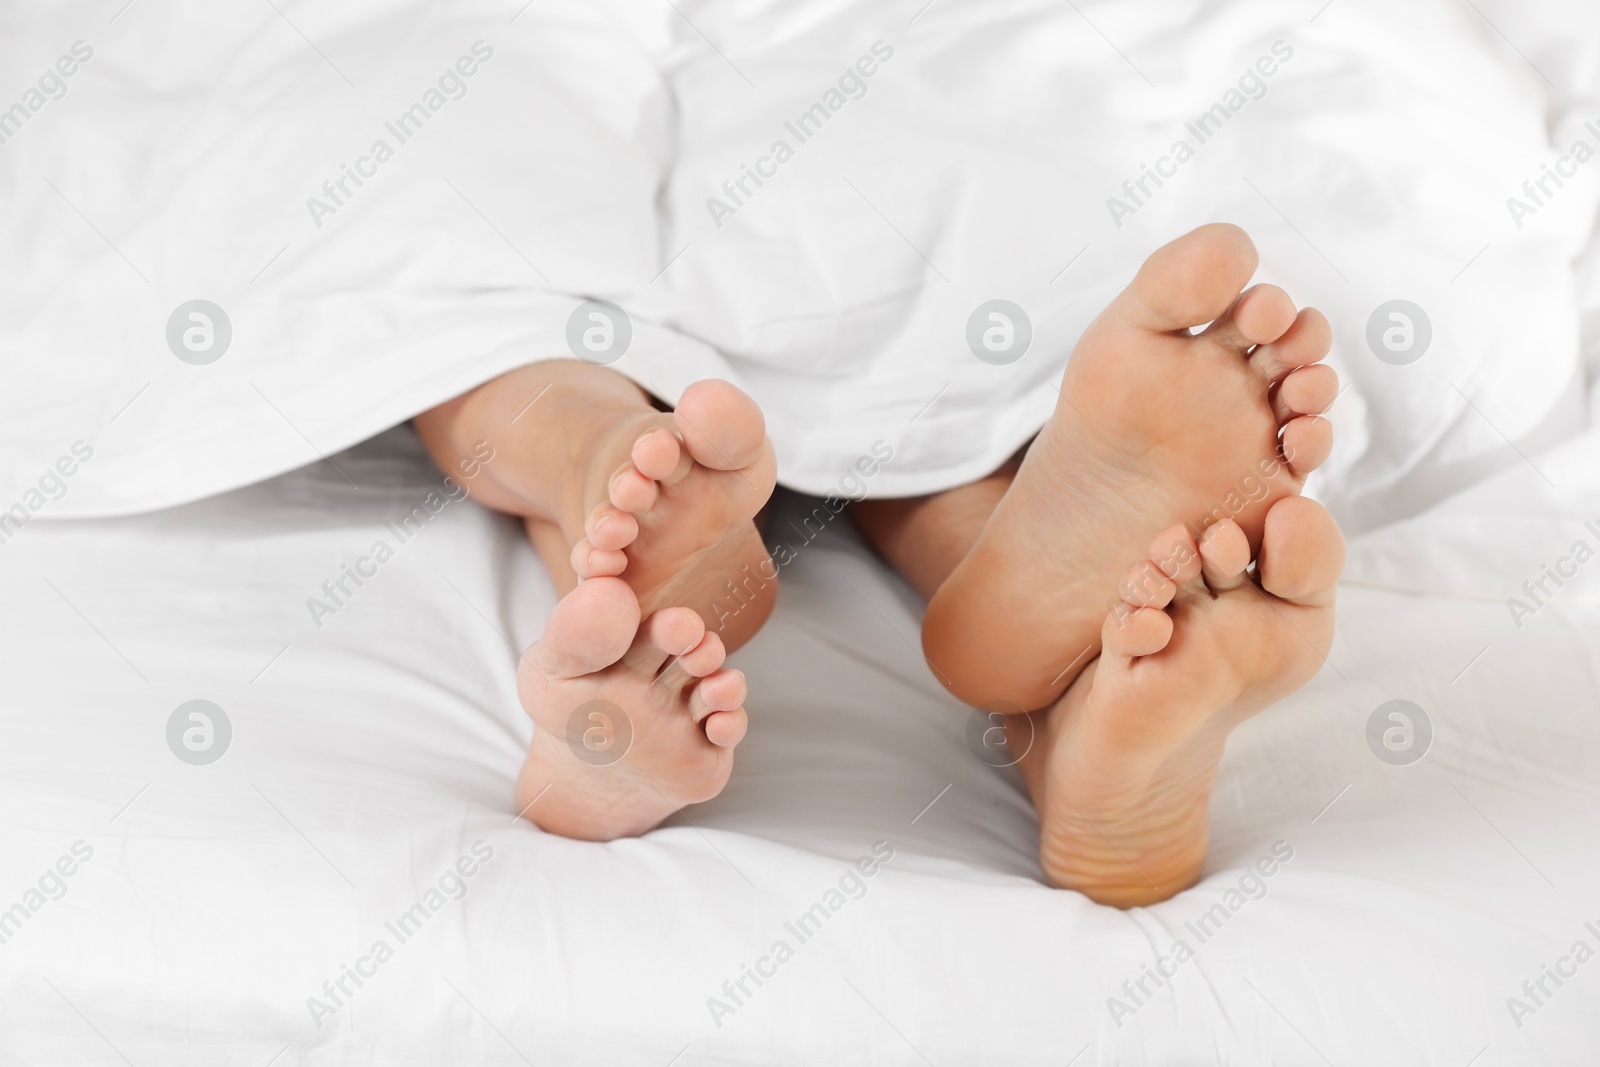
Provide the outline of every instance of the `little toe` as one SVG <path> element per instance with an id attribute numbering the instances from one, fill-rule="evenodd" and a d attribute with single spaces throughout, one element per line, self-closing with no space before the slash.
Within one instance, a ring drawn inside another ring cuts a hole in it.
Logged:
<path id="1" fill-rule="evenodd" d="M 1342 535 L 1332 517 L 1322 505 L 1306 497 L 1287 497 L 1279 501 L 1267 512 L 1258 564 L 1262 587 L 1275 596 L 1301 605 L 1322 605 L 1333 602 L 1335 584 L 1345 559 L 1345 547 Z"/>
<path id="2" fill-rule="evenodd" d="M 1323 313 L 1314 308 L 1305 308 L 1298 313 L 1293 323 L 1280 337 L 1255 349 L 1250 356 L 1250 366 L 1263 381 L 1277 381 L 1293 369 L 1317 363 L 1327 356 L 1331 348 L 1332 338 L 1331 326 Z"/>
<path id="3" fill-rule="evenodd" d="M 608 551 L 622 549 L 633 543 L 639 532 L 637 520 L 626 511 L 618 509 L 609 503 L 598 505 L 585 522 L 585 538 L 595 548 Z"/>
<path id="4" fill-rule="evenodd" d="M 595 548 L 587 539 L 578 542 L 574 545 L 570 557 L 570 564 L 578 577 L 584 579 L 620 575 L 626 569 L 627 561 L 626 554 L 619 550 L 604 550 Z"/>
<path id="5" fill-rule="evenodd" d="M 632 463 L 628 463 L 616 472 L 609 483 L 608 496 L 611 505 L 620 511 L 632 514 L 645 511 L 653 505 L 658 496 L 658 487 L 656 481 L 641 473 Z"/>
<path id="6" fill-rule="evenodd" d="M 1284 378 L 1277 389 L 1273 399 L 1274 414 L 1281 425 L 1297 415 L 1322 415 L 1338 396 L 1338 374 L 1326 364 L 1314 364 L 1295 369 Z"/>
<path id="7" fill-rule="evenodd" d="M 645 477 L 657 481 L 667 481 L 673 479 L 681 464 L 687 460 L 676 436 L 666 428 L 658 428 L 641 435 L 633 446 L 630 456 L 635 468 Z"/>
<path id="8" fill-rule="evenodd" d="M 523 658 L 523 665 L 535 671 L 544 679 L 577 677 L 602 670 L 624 657 L 639 628 L 640 611 L 637 599 L 627 584 L 616 577 L 599 577 L 581 583 L 552 609 L 543 634 Z"/>
<path id="9" fill-rule="evenodd" d="M 1303 477 L 1318 468 L 1327 460 L 1332 448 L 1332 425 L 1325 417 L 1307 415 L 1294 418 L 1285 425 L 1281 435 L 1280 448 L 1284 459 L 1294 474 Z"/>
<path id="10" fill-rule="evenodd" d="M 708 468 L 725 471 L 745 468 L 755 463 L 766 447 L 764 416 L 753 399 L 728 382 L 711 379 L 694 383 L 684 391 L 673 414 L 686 448 L 695 461 Z"/>
<path id="11" fill-rule="evenodd" d="M 1239 587 L 1247 580 L 1245 574 L 1250 562 L 1251 555 L 1249 542 L 1243 530 L 1230 519 L 1223 519 L 1210 526 L 1200 540 L 1198 547 L 1202 563 L 1202 573 L 1208 587 L 1214 592 L 1222 592 Z"/>
<path id="12" fill-rule="evenodd" d="M 743 672 L 730 668 L 721 668 L 696 683 L 689 699 L 689 706 L 693 719 L 698 722 L 715 712 L 741 709 L 748 696 L 748 686 Z"/>
<path id="13" fill-rule="evenodd" d="M 1195 581 L 1201 575 L 1201 563 L 1198 549 L 1192 536 L 1187 528 L 1181 525 L 1175 525 L 1164 530 L 1152 540 L 1149 551 L 1149 560 L 1170 580 L 1180 586 Z"/>
<path id="14" fill-rule="evenodd" d="M 1160 651 L 1171 641 L 1173 626 L 1171 617 L 1167 612 L 1154 608 L 1131 608 L 1123 605 L 1108 615 L 1102 630 L 1102 657 L 1124 662 Z"/>
<path id="15" fill-rule="evenodd" d="M 703 722 L 706 737 L 712 743 L 722 748 L 733 748 L 741 741 L 747 732 L 748 724 L 747 714 L 743 708 L 713 712 L 707 715 Z"/>
<path id="16" fill-rule="evenodd" d="M 1202 226 L 1156 250 L 1144 263 L 1132 283 L 1113 301 L 1112 310 L 1131 326 L 1157 332 L 1172 332 L 1210 323 L 1227 312 L 1254 273 L 1260 257 L 1247 234 L 1241 228 L 1223 222 Z"/>
<path id="17" fill-rule="evenodd" d="M 1127 571 L 1119 585 L 1119 594 L 1128 606 L 1143 608 L 1165 608 L 1172 600 L 1176 592 L 1176 584 L 1153 562 L 1146 560 L 1136 564 Z"/>
<path id="18" fill-rule="evenodd" d="M 1275 285 L 1263 284 L 1251 288 L 1242 295 L 1227 314 L 1217 320 L 1205 331 L 1204 336 L 1217 343 L 1242 352 L 1255 346 L 1267 344 L 1280 339 L 1296 320 L 1296 311 L 1293 301 L 1283 289 Z"/>
<path id="19" fill-rule="evenodd" d="M 647 618 L 639 629 L 635 640 L 623 658 L 624 665 L 637 672 L 653 678 L 670 659 L 683 655 L 696 647 L 704 636 L 704 624 L 697 612 L 685 607 L 668 607 L 656 611 Z"/>

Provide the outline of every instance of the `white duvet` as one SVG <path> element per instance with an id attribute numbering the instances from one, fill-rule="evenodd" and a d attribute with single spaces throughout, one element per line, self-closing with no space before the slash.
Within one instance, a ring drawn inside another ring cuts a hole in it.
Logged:
<path id="1" fill-rule="evenodd" d="M 632 337 L 614 364 L 671 399 L 695 377 L 727 376 L 762 401 L 787 485 L 824 494 L 880 439 L 897 447 L 874 492 L 899 496 L 951 486 L 990 471 L 1042 424 L 1072 341 L 1153 247 L 1205 220 L 1235 220 L 1256 235 L 1267 279 L 1326 309 L 1337 326 L 1343 444 L 1326 471 L 1324 494 L 1352 528 L 1412 512 L 1572 432 L 1585 421 L 1572 264 L 1594 224 L 1600 163 L 1570 164 L 1559 188 L 1543 176 L 1578 140 L 1600 149 L 1600 18 L 1592 6 L 1338 1 L 1324 10 L 1272 1 L 1057 4 L 1048 0 L 580 5 L 388 2 L 240 6 L 141 0 L 111 17 L 90 2 L 0 12 L 0 51 L 22 111 L 0 148 L 0 315 L 13 386 L 0 395 L 0 505 L 8 506 L 79 440 L 96 453 L 61 498 L 28 510 L 60 517 L 124 513 L 196 499 L 330 455 L 514 365 L 573 353 L 568 322 L 594 297 L 624 308 Z M 1406 367 L 1382 362 L 1367 348 L 1368 319 L 1397 298 L 1420 306 L 1434 336 L 1428 353 Z M 1032 341 L 1006 366 L 979 360 L 967 338 L 994 299 L 1019 308 Z M 65 57 L 76 73 L 37 88 Z"/>
<path id="2" fill-rule="evenodd" d="M 1600 145 L 1596 10 L 1578 5 L 1309 3 L 528 4 L 218 5 L 141 0 L 0 11 L 0 320 L 0 716 L 0 1062 L 53 1063 L 1586 1063 L 1600 1051 L 1599 593 L 1600 445 L 1587 410 L 1600 352 L 1600 259 L 1593 240 L 1600 162 L 1579 161 L 1578 142 Z M 872 493 L 924 492 L 986 471 L 1038 427 L 1075 334 L 1156 243 L 1214 217 L 1245 224 L 1263 250 L 1263 272 L 1335 320 L 1341 443 L 1317 488 L 1353 534 L 1337 647 L 1317 680 L 1237 733 L 1219 782 L 1207 879 L 1166 904 L 1122 914 L 1042 886 L 1024 791 L 967 747 L 968 713 L 941 692 L 915 650 L 919 605 L 840 525 L 798 551 L 773 622 L 736 660 L 752 679 L 752 730 L 725 795 L 641 839 L 598 847 L 542 835 L 510 811 L 511 784 L 530 731 L 511 688 L 516 651 L 537 637 L 552 591 L 515 527 L 468 502 L 424 504 L 440 484 L 407 430 L 380 431 L 513 365 L 570 353 L 569 321 L 590 298 L 625 307 L 633 337 L 615 365 L 670 398 L 696 376 L 731 377 L 763 401 L 789 485 L 828 492 L 876 439 L 896 447 Z M 972 312 L 998 298 L 1024 310 L 1033 340 L 1015 363 L 982 362 L 966 341 Z M 1400 298 L 1424 309 L 1433 343 L 1415 363 L 1385 363 L 1366 340 L 1375 310 Z M 330 618 L 307 604 L 382 540 L 394 555 Z M 1185 124 L 1226 111 L 1204 141 Z"/>

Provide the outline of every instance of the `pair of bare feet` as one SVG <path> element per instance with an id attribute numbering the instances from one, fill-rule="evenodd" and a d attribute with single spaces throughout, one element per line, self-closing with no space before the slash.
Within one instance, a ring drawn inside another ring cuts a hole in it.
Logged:
<path id="1" fill-rule="evenodd" d="M 1162 247 L 1084 335 L 1067 365 L 1058 406 L 994 507 L 956 532 L 957 554 L 933 566 L 923 647 L 937 675 L 967 703 L 1029 709 L 1009 721 L 1031 741 L 1017 753 L 1041 819 L 1041 863 L 1051 882 L 1121 907 L 1163 900 L 1196 880 L 1205 855 L 1208 799 L 1228 733 L 1246 718 L 1305 683 L 1326 658 L 1344 543 L 1325 510 L 1297 494 L 1306 474 L 1326 458 L 1331 439 L 1322 413 L 1335 397 L 1327 321 L 1271 285 L 1245 290 L 1257 264 L 1254 247 L 1238 228 L 1215 224 Z M 777 583 L 754 520 L 775 484 L 775 461 L 755 402 L 723 382 L 692 385 L 672 414 L 657 413 L 637 388 L 598 378 L 598 367 L 538 365 L 419 417 L 418 429 L 443 464 L 553 373 L 562 391 L 542 414 L 543 440 L 523 441 L 480 500 L 528 518 L 530 534 L 559 580 L 573 584 L 522 661 L 518 689 L 537 731 L 517 785 L 517 806 L 538 826 L 568 836 L 598 840 L 639 833 L 722 790 L 746 727 L 744 677 L 722 665 L 727 649 L 752 635 L 770 611 Z M 915 508 L 894 535 L 891 560 L 919 541 Z"/>

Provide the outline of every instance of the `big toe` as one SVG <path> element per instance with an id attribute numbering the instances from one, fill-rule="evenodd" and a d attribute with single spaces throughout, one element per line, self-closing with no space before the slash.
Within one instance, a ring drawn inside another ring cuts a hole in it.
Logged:
<path id="1" fill-rule="evenodd" d="M 1323 604 L 1331 601 L 1335 584 L 1345 559 L 1344 539 L 1332 517 L 1322 505 L 1305 497 L 1286 497 L 1273 505 L 1266 516 L 1258 564 L 1262 588 L 1280 598 L 1301 604 Z"/>
<path id="2" fill-rule="evenodd" d="M 635 594 L 622 578 L 598 577 L 583 581 L 552 609 L 543 635 L 524 658 L 523 664 L 547 679 L 575 677 L 600 671 L 619 660 L 628 650 L 640 625 L 640 607 Z"/>
<path id="3" fill-rule="evenodd" d="M 1227 313 L 1254 273 L 1260 259 L 1254 245 L 1244 230 L 1229 223 L 1213 223 L 1198 228 L 1159 248 L 1145 261 L 1129 288 L 1118 298 L 1117 305 L 1124 318 L 1135 326 L 1153 331 L 1170 332 L 1209 323 Z"/>
<path id="4" fill-rule="evenodd" d="M 718 470 L 734 470 L 751 466 L 761 455 L 766 446 L 764 419 L 761 410 L 752 398 L 728 382 L 711 379 L 694 383 L 685 390 L 675 410 L 675 418 L 682 438 L 691 456 L 703 466 Z"/>

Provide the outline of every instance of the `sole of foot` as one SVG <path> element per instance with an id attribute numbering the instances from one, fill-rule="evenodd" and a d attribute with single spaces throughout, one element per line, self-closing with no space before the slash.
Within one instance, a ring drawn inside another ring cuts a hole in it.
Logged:
<path id="1" fill-rule="evenodd" d="M 1241 528 L 1229 520 L 1212 525 L 1197 544 L 1182 525 L 1160 533 L 1150 547 L 1150 558 L 1124 573 L 1119 604 L 1102 623 L 1103 653 L 1052 708 L 1031 715 L 1036 741 L 1021 763 L 1041 817 L 1041 863 L 1052 885 L 1079 890 L 1098 902 L 1124 908 L 1165 900 L 1198 880 L 1207 848 L 1208 803 L 1227 737 L 1241 722 L 1302 686 L 1325 661 L 1333 636 L 1335 583 L 1344 561 L 1344 541 L 1325 508 L 1307 498 L 1280 499 L 1264 516 L 1257 566 L 1250 570 L 1251 547 Z"/>
<path id="2" fill-rule="evenodd" d="M 1316 309 L 1297 310 L 1288 294 L 1272 284 L 1246 289 L 1259 261 L 1249 237 L 1235 225 L 1215 224 L 1199 228 L 1154 252 L 1131 283 L 1085 332 L 1067 364 L 1055 413 L 1028 449 L 1014 480 L 971 551 L 931 600 L 923 626 L 924 651 L 947 687 L 971 706 L 1000 701 L 1025 711 L 1050 705 L 1098 652 L 1100 623 L 1112 603 L 1124 564 L 1160 530 L 1177 523 L 1198 532 L 1224 517 L 1239 525 L 1252 549 L 1259 545 L 1264 515 L 1277 500 L 1298 493 L 1306 475 L 1326 460 L 1331 446 L 1331 426 L 1320 416 L 1338 395 L 1337 375 L 1319 362 L 1331 348 L 1330 325 Z"/>
<path id="3" fill-rule="evenodd" d="M 645 412 L 621 420 L 604 437 L 594 456 L 582 460 L 588 467 L 578 512 L 561 532 L 570 551 L 567 561 L 576 578 L 621 577 L 636 593 L 646 612 L 667 605 L 690 605 L 730 648 L 737 648 L 765 622 L 776 600 L 776 574 L 753 520 L 775 489 L 776 463 L 760 409 L 750 397 L 727 382 L 708 380 L 691 384 L 671 413 Z M 529 532 L 540 551 L 550 554 L 551 532 L 530 521 Z"/>
<path id="4" fill-rule="evenodd" d="M 731 771 L 734 749 L 747 731 L 746 684 L 742 673 L 724 667 L 725 649 L 717 635 L 708 633 L 697 612 L 680 606 L 659 609 L 645 617 L 630 586 L 614 576 L 587 580 L 561 600 L 550 616 L 544 635 L 523 655 L 518 676 L 519 698 L 537 729 L 517 782 L 515 801 L 521 815 L 548 832 L 585 840 L 607 840 L 644 833 L 684 806 L 709 800 L 721 791 Z"/>

